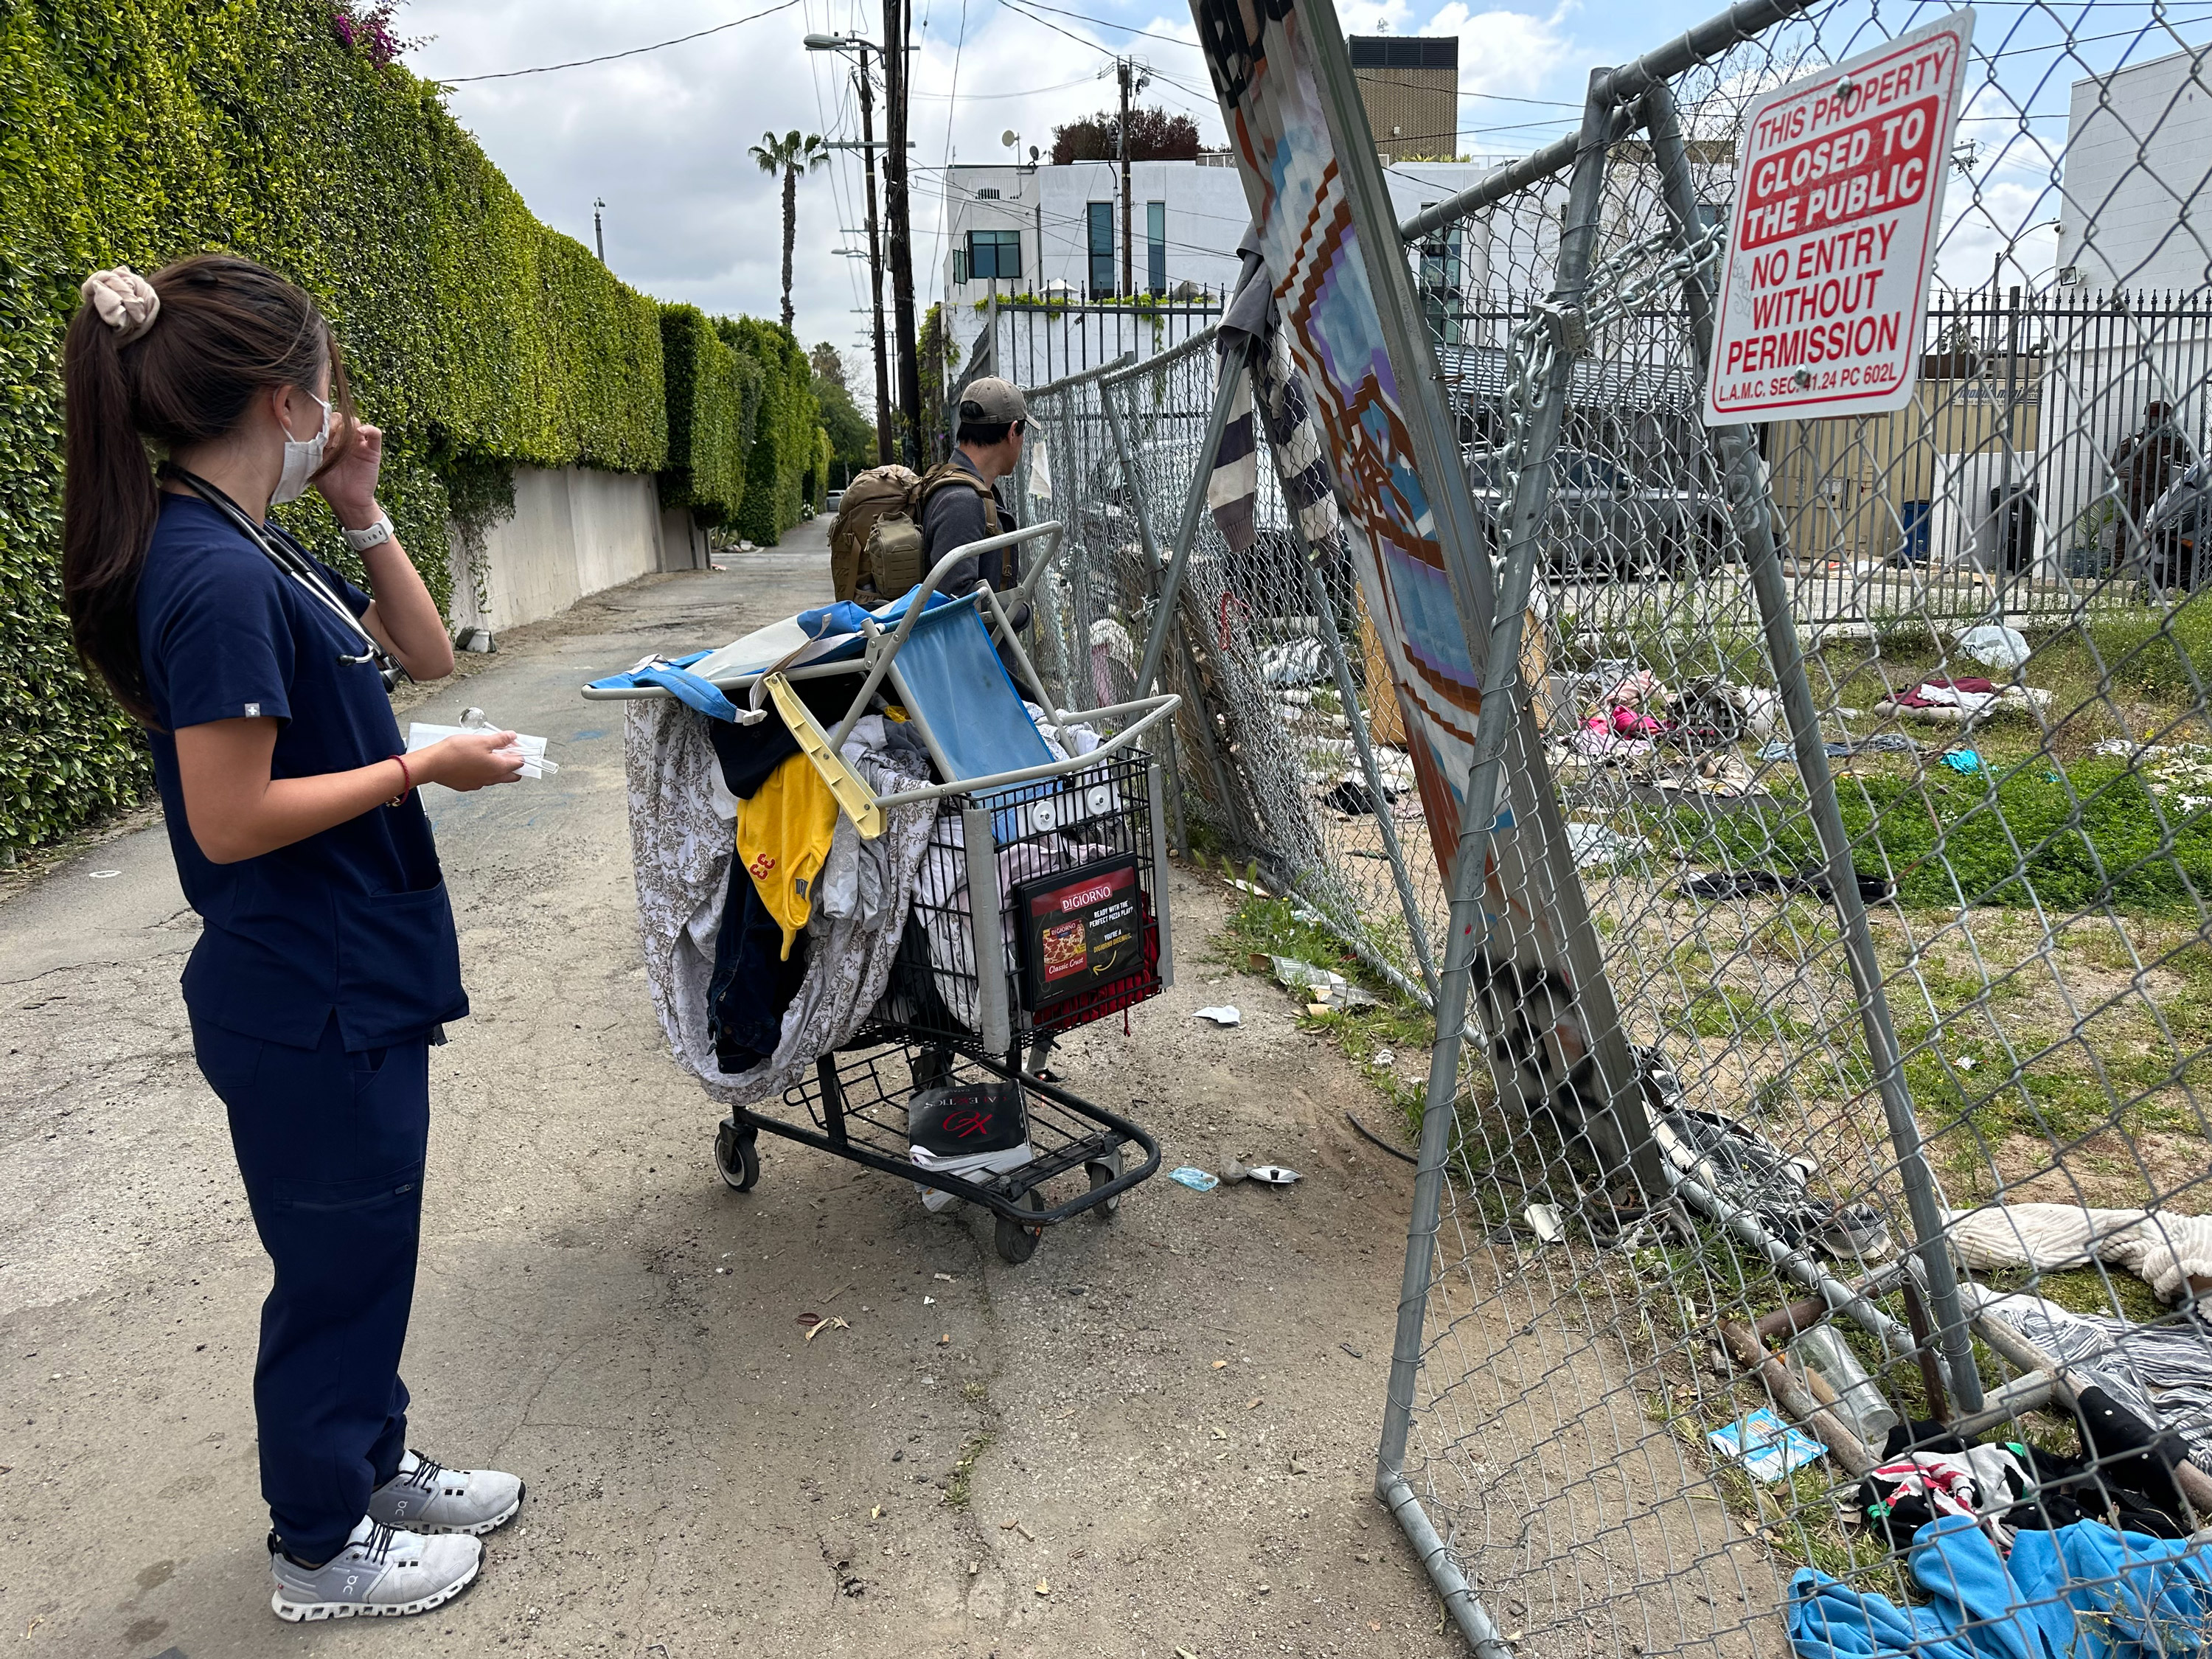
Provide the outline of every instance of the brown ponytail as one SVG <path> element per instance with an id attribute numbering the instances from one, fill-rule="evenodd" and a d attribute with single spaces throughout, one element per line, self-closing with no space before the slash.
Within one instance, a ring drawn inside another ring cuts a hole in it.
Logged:
<path id="1" fill-rule="evenodd" d="M 79 307 L 64 341 L 66 469 L 63 562 L 64 597 L 79 657 L 104 679 L 124 708 L 144 724 L 155 724 L 139 650 L 136 603 L 139 580 L 161 506 L 148 447 L 164 450 L 216 440 L 234 431 L 255 393 L 273 386 L 312 389 L 325 361 L 331 370 L 332 460 L 348 449 L 354 412 L 335 338 L 315 302 L 305 291 L 251 260 L 210 253 L 172 264 L 149 278 L 161 304 L 151 325 L 127 343 L 90 301 Z"/>

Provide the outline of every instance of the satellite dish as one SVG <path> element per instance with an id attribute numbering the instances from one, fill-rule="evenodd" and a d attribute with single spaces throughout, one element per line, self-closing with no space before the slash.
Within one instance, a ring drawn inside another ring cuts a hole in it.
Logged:
<path id="1" fill-rule="evenodd" d="M 1018 135 L 1013 130 L 1008 129 L 1002 133 L 1001 142 L 1003 146 L 1012 148 L 1018 143 Z"/>
<path id="2" fill-rule="evenodd" d="M 1038 161 L 1040 153 L 1038 146 L 1033 144 L 1029 147 L 1030 158 L 1033 164 Z"/>

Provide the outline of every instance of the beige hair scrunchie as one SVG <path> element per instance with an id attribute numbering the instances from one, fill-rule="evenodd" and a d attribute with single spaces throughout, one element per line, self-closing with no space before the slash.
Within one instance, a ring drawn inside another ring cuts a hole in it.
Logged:
<path id="1" fill-rule="evenodd" d="M 82 298 L 94 307 L 101 320 L 117 331 L 117 346 L 127 345 L 148 331 L 158 316 L 161 298 L 149 282 L 125 265 L 90 274 L 80 287 Z"/>

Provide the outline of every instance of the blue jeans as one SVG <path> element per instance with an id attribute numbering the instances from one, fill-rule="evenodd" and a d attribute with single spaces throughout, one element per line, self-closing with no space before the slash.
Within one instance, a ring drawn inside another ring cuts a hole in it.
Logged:
<path id="1" fill-rule="evenodd" d="M 398 1375 L 416 1275 L 428 1115 L 427 1041 L 348 1054 L 334 1018 L 314 1049 L 290 1048 L 193 1020 L 195 1050 L 202 1073 L 227 1108 L 234 1149 L 259 1237 L 275 1267 L 275 1284 L 264 1304 L 254 1389 L 263 1491 L 282 1548 L 311 1564 L 335 1556 L 366 1512 L 370 1490 L 393 1476 L 404 1451 L 408 1393 Z"/>

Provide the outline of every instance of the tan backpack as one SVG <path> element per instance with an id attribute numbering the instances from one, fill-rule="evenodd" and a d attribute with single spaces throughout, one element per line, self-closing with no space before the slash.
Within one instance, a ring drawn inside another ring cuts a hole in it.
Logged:
<path id="1" fill-rule="evenodd" d="M 898 503 L 876 506 L 859 544 L 855 595 L 865 604 L 882 604 L 902 597 L 920 584 L 928 568 L 921 522 L 927 500 L 941 488 L 958 483 L 976 491 L 982 499 L 988 534 L 1000 533 L 995 500 L 989 488 L 967 468 L 940 462 L 919 478 L 902 468 L 881 467 L 866 477 L 901 471 L 909 480 Z M 833 526 L 833 572 L 836 567 L 836 529 Z M 843 522 L 845 507 L 841 504 L 840 524 Z"/>
<path id="2" fill-rule="evenodd" d="M 912 526 L 910 506 L 913 493 L 921 481 L 910 469 L 894 463 L 867 471 L 853 478 L 846 489 L 830 532 L 835 598 L 840 601 L 855 599 L 867 574 L 866 550 L 878 521 L 893 514 L 905 519 L 913 532 L 918 556 L 919 531 Z"/>

